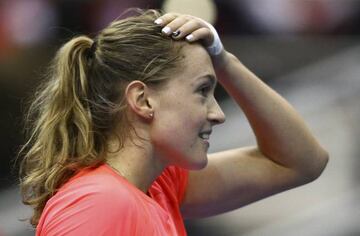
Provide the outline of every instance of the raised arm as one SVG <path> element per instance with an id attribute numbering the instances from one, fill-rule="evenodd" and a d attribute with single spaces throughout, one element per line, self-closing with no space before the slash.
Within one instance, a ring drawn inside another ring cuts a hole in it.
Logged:
<path id="1" fill-rule="evenodd" d="M 304 181 L 308 180 L 312 180 L 318 177 L 324 168 L 328 160 L 327 152 L 321 147 L 310 131 L 301 117 L 285 99 L 264 83 L 254 74 L 249 70 L 232 54 L 225 51 L 223 51 L 221 62 L 222 66 L 215 66 L 217 73 L 221 70 L 223 76 L 218 78 L 221 84 L 241 108 L 244 112 L 255 134 L 259 151 L 267 158 L 280 165 L 294 170 L 299 173 Z"/>
<path id="2" fill-rule="evenodd" d="M 238 148 L 208 155 L 209 163 L 203 170 L 190 172 L 189 181 L 184 201 L 182 205 L 182 211 L 185 217 L 201 217 L 213 215 L 235 209 L 263 198 L 309 182 L 317 178 L 325 167 L 328 160 L 328 154 L 319 144 L 305 124 L 303 120 L 287 101 L 264 83 L 250 71 L 233 55 L 223 49 L 219 55 L 212 55 L 214 66 L 220 83 L 243 111 L 252 127 L 257 140 L 257 145 L 253 147 Z M 181 34 L 177 38 L 187 37 L 191 33 L 186 39 L 191 42 L 202 40 L 207 44 L 213 41 L 213 33 L 207 24 L 195 17 L 171 13 L 163 16 L 161 24 L 170 28 L 169 34 L 180 29 Z"/>

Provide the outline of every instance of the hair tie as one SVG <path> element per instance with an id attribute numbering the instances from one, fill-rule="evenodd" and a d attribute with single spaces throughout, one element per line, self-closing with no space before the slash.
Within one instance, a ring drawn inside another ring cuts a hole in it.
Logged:
<path id="1" fill-rule="evenodd" d="M 89 50 L 89 57 L 92 58 L 94 57 L 96 49 L 97 49 L 97 40 L 94 40 Z"/>

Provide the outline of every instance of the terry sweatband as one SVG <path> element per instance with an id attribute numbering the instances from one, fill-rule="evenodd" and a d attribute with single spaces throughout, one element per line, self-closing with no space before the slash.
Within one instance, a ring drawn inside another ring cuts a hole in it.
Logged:
<path id="1" fill-rule="evenodd" d="M 213 56 L 219 55 L 222 51 L 223 50 L 223 46 L 221 42 L 220 38 L 215 28 L 209 23 L 199 18 L 200 20 L 206 24 L 209 28 L 213 35 L 213 43 L 209 46 L 206 48 L 209 54 Z"/>

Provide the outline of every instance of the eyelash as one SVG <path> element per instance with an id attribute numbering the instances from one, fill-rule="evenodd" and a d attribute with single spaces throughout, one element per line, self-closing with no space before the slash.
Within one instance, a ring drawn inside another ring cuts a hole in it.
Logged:
<path id="1" fill-rule="evenodd" d="M 207 97 L 208 94 L 211 89 L 212 88 L 208 85 L 205 85 L 201 86 L 198 90 L 201 94 L 202 96 Z"/>

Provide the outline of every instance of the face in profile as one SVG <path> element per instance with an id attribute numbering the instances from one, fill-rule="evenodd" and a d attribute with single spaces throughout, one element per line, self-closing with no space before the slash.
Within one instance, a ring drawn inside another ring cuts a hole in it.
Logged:
<path id="1" fill-rule="evenodd" d="M 210 57 L 204 48 L 198 44 L 187 44 L 181 49 L 184 57 L 178 68 L 170 76 L 169 80 L 164 87 L 157 94 L 157 107 L 155 111 L 156 117 L 152 125 L 151 134 L 155 149 L 158 155 L 171 165 L 177 165 L 189 169 L 200 169 L 206 166 L 207 162 L 207 153 L 209 146 L 209 137 L 213 126 L 224 122 L 225 118 L 224 114 L 214 97 L 214 90 L 216 85 L 215 74 Z"/>

